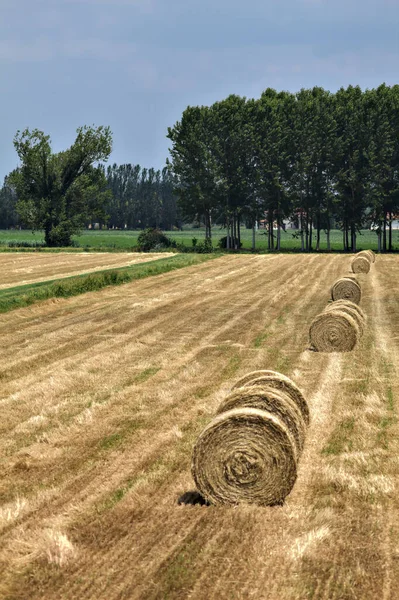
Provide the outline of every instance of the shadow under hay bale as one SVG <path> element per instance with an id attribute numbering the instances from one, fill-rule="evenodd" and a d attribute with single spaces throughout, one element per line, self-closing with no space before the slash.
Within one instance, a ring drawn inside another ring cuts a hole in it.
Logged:
<path id="1" fill-rule="evenodd" d="M 363 256 L 355 256 L 352 260 L 351 265 L 352 271 L 355 273 L 362 273 L 367 274 L 370 270 L 370 260 L 367 258 Z"/>
<path id="2" fill-rule="evenodd" d="M 240 378 L 232 387 L 232 391 L 242 387 L 249 387 L 254 385 L 259 386 L 267 386 L 286 393 L 298 407 L 305 421 L 306 425 L 308 425 L 310 421 L 309 407 L 301 391 L 291 379 L 280 373 L 270 370 L 259 370 L 257 371 L 251 372 Z"/>
<path id="3" fill-rule="evenodd" d="M 192 466 L 192 474 L 198 490 L 212 504 L 233 505 L 243 503 L 267 506 L 281 504 L 293 488 L 297 475 L 297 445 L 287 426 L 281 419 L 267 411 L 250 408 L 230 410 L 219 415 L 206 427 L 199 437 L 193 451 Z"/>
<path id="4" fill-rule="evenodd" d="M 355 304 L 359 304 L 361 299 L 361 289 L 359 284 L 354 278 L 350 277 L 342 277 L 336 281 L 333 285 L 331 289 L 331 296 L 334 301 L 341 300 L 348 300 L 355 303 Z"/>
<path id="5" fill-rule="evenodd" d="M 359 327 L 354 318 L 343 312 L 338 310 L 334 310 L 321 313 L 315 317 L 310 327 L 309 333 L 311 349 L 320 352 L 348 352 L 353 350 L 357 343 L 360 337 L 360 332 Z"/>
<path id="6" fill-rule="evenodd" d="M 252 408 L 260 410 L 265 410 L 281 419 L 285 424 L 289 430 L 297 445 L 297 452 L 300 453 L 304 446 L 306 431 L 306 423 L 302 414 L 297 405 L 287 393 L 273 388 L 266 385 L 255 385 L 248 387 L 243 387 L 233 390 L 222 402 L 218 408 L 216 414 L 220 414 L 234 409 L 245 408 Z"/>
<path id="7" fill-rule="evenodd" d="M 177 503 L 180 505 L 193 505 L 210 506 L 210 503 L 196 490 L 191 490 L 182 494 L 178 499 Z"/>

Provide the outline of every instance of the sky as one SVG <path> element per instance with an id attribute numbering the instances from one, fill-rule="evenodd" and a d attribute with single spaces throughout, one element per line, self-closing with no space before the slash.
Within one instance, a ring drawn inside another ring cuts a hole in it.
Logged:
<path id="1" fill-rule="evenodd" d="M 316 85 L 332 91 L 351 84 L 371 89 L 384 82 L 389 85 L 399 83 L 399 0 L 0 0 L 0 179 L 16 167 L 18 160 L 12 141 L 17 129 L 38 128 L 51 136 L 53 150 L 57 152 L 69 147 L 74 141 L 77 127 L 85 124 L 109 125 L 113 133 L 113 151 L 108 163 L 130 163 L 158 169 L 164 167 L 170 142 L 166 137 L 167 129 L 177 122 L 188 105 L 209 105 L 232 94 L 254 98 L 268 87 L 293 92 Z"/>

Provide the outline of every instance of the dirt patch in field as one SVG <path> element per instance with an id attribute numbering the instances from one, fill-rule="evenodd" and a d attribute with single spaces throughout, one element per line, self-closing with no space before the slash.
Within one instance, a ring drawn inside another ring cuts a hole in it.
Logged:
<path id="1" fill-rule="evenodd" d="M 59 253 L 34 253 L 0 253 L 0 290 L 16 286 L 72 276 L 112 268 L 124 267 L 161 258 L 167 258 L 172 253 L 151 253 L 147 254 L 137 253 Z"/>
<path id="2" fill-rule="evenodd" d="M 397 598 L 398 512 L 395 490 L 399 470 L 396 414 L 398 345 L 393 337 L 399 325 L 399 313 L 387 310 L 394 294 L 385 257 L 378 257 L 369 275 L 360 275 L 363 294 L 361 306 L 369 317 L 365 334 L 354 352 L 343 355 L 314 353 L 307 349 L 310 320 L 328 303 L 330 285 L 350 268 L 350 260 L 344 256 L 233 256 L 96 293 L 31 307 L 0 316 L 0 369 L 2 418 L 0 425 L 0 520 L 2 581 L 0 593 L 12 599 L 141 598 L 267 598 L 271 600 L 375 598 Z M 257 369 L 273 369 L 289 375 L 300 386 L 309 402 L 312 417 L 296 484 L 284 506 L 276 508 L 177 506 L 177 497 L 193 485 L 190 472 L 191 451 L 198 434 L 211 419 L 224 396 L 239 377 Z"/>

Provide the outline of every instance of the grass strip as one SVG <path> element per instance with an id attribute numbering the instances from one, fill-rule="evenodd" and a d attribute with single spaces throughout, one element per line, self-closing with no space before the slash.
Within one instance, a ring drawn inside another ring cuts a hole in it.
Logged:
<path id="1" fill-rule="evenodd" d="M 19 308 L 24 307 L 53 298 L 66 298 L 102 289 L 106 287 L 119 285 L 143 278 L 162 274 L 167 272 L 202 263 L 221 256 L 220 254 L 178 254 L 171 257 L 147 262 L 143 264 L 136 264 L 129 267 L 114 268 L 81 275 L 24 285 L 0 290 L 0 314 Z"/>

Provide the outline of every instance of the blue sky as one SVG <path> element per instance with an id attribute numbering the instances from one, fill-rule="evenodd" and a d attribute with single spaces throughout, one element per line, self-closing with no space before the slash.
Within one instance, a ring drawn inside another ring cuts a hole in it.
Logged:
<path id="1" fill-rule="evenodd" d="M 207 105 L 232 93 L 255 98 L 267 87 L 296 91 L 303 87 L 318 85 L 333 91 L 350 84 L 371 88 L 385 81 L 389 86 L 399 82 L 399 0 L 73 0 L 0 0 L 0 175 L 0 179 L 18 164 L 12 141 L 16 129 L 39 128 L 51 135 L 54 151 L 62 150 L 73 142 L 77 126 L 85 124 L 110 125 L 114 139 L 114 149 L 110 162 L 139 164 L 148 167 L 162 168 L 168 155 L 167 127 L 174 124 L 188 105 Z"/>

